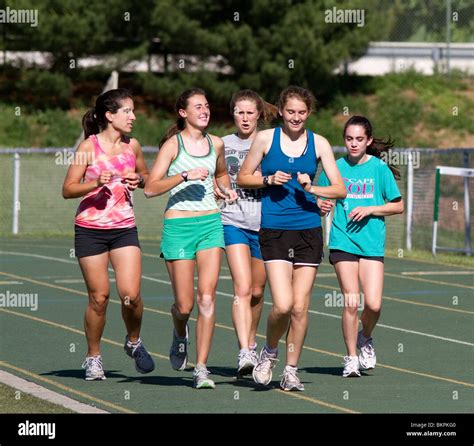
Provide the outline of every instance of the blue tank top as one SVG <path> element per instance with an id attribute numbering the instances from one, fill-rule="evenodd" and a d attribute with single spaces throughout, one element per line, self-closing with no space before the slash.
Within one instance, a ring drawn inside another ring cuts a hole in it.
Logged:
<path id="1" fill-rule="evenodd" d="M 276 127 L 274 131 L 271 147 L 261 162 L 262 175 L 267 176 L 272 175 L 278 170 L 291 173 L 292 177 L 288 183 L 280 186 L 269 186 L 262 189 L 262 210 L 261 227 L 268 229 L 297 230 L 321 227 L 320 211 L 317 205 L 315 196 L 304 191 L 302 187 L 297 180 L 297 172 L 308 174 L 313 182 L 317 170 L 318 164 L 315 148 L 314 135 L 311 131 L 307 129 L 308 143 L 302 155 L 298 157 L 287 156 L 281 149 L 280 141 L 281 133 L 281 127 Z"/>

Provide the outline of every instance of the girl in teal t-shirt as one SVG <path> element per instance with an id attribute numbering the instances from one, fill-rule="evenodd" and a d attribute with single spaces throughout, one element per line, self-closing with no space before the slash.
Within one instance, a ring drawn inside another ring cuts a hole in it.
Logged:
<path id="1" fill-rule="evenodd" d="M 400 178 L 399 172 L 392 166 L 387 165 L 381 158 L 393 147 L 393 141 L 374 138 L 371 124 L 367 118 L 360 116 L 354 116 L 346 122 L 343 134 L 348 155 L 338 160 L 337 165 L 344 180 L 348 197 L 336 201 L 335 211 L 330 234 L 330 263 L 334 265 L 344 299 L 342 322 L 343 335 L 348 354 L 344 358 L 344 366 L 343 377 L 361 377 L 359 368 L 370 369 L 375 368 L 376 358 L 371 335 L 380 316 L 382 299 L 384 267 L 385 223 L 383 217 L 402 213 L 404 209 L 403 201 L 395 180 Z M 320 197 L 318 203 L 322 214 L 329 214 L 335 203 Z M 362 329 L 358 334 L 359 281 L 363 292 L 363 311 L 361 315 Z M 318 185 L 325 186 L 329 184 L 326 174 L 322 173 Z M 357 357 L 357 349 L 361 350 Z"/>

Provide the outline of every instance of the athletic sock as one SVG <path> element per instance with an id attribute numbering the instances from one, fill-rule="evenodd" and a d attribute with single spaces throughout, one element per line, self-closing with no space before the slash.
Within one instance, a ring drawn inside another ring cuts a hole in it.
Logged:
<path id="1" fill-rule="evenodd" d="M 271 348 L 266 344 L 264 348 L 266 351 L 268 353 L 273 356 L 277 356 L 278 352 L 278 348 Z"/>
<path id="2" fill-rule="evenodd" d="M 138 345 L 141 341 L 141 340 L 139 337 L 138 340 L 134 342 L 133 342 L 129 340 L 127 342 L 127 347 L 132 348 Z"/>

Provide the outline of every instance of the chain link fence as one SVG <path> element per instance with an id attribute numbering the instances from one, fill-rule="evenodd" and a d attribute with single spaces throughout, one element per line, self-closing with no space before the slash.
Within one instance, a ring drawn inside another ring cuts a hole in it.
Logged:
<path id="1" fill-rule="evenodd" d="M 79 200 L 63 200 L 61 193 L 62 185 L 72 154 L 68 149 L 2 149 L 0 153 L 3 176 L 3 186 L 0 197 L 0 235 L 9 237 L 12 233 L 15 207 L 18 211 L 18 234 L 38 236 L 73 236 L 74 219 Z M 399 187 L 406 203 L 408 184 L 407 154 L 411 151 L 413 164 L 412 197 L 412 208 L 410 213 L 407 207 L 405 214 L 387 217 L 387 248 L 396 249 L 406 249 L 408 244 L 417 249 L 430 250 L 432 233 L 436 169 L 438 165 L 458 167 L 474 167 L 474 149 L 406 149 L 393 151 L 389 154 L 393 162 L 399 166 L 402 178 L 399 182 Z M 463 178 L 446 176 L 442 178 L 440 200 L 438 231 L 439 245 L 463 249 L 465 237 L 464 202 L 465 199 Z M 150 199 L 146 199 L 141 188 L 134 193 L 134 206 L 140 237 L 158 240 L 161 236 L 163 216 L 168 194 Z M 17 200 L 14 193 L 14 161 L 15 153 L 19 155 L 19 187 Z M 157 148 L 145 148 L 145 158 L 150 170 L 156 156 Z M 471 202 L 474 196 L 474 182 L 470 181 L 469 187 Z M 336 148 L 337 155 L 342 156 L 344 148 Z M 411 231 L 406 232 L 411 221 Z M 471 203 L 471 214 L 474 207 Z"/>

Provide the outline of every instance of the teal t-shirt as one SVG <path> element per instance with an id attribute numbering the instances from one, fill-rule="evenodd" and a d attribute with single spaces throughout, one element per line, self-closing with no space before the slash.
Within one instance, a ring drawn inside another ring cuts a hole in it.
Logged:
<path id="1" fill-rule="evenodd" d="M 338 160 L 337 165 L 342 176 L 347 190 L 347 197 L 336 201 L 335 211 L 330 233 L 330 239 L 329 248 L 364 256 L 384 256 L 385 240 L 385 224 L 384 217 L 370 216 L 358 222 L 352 221 L 349 217 L 350 212 L 355 208 L 361 206 L 376 206 L 385 204 L 401 196 L 394 177 L 386 162 L 372 155 L 365 163 L 354 165 L 345 157 Z M 323 171 L 318 182 L 318 186 L 329 186 L 330 182 Z"/>

